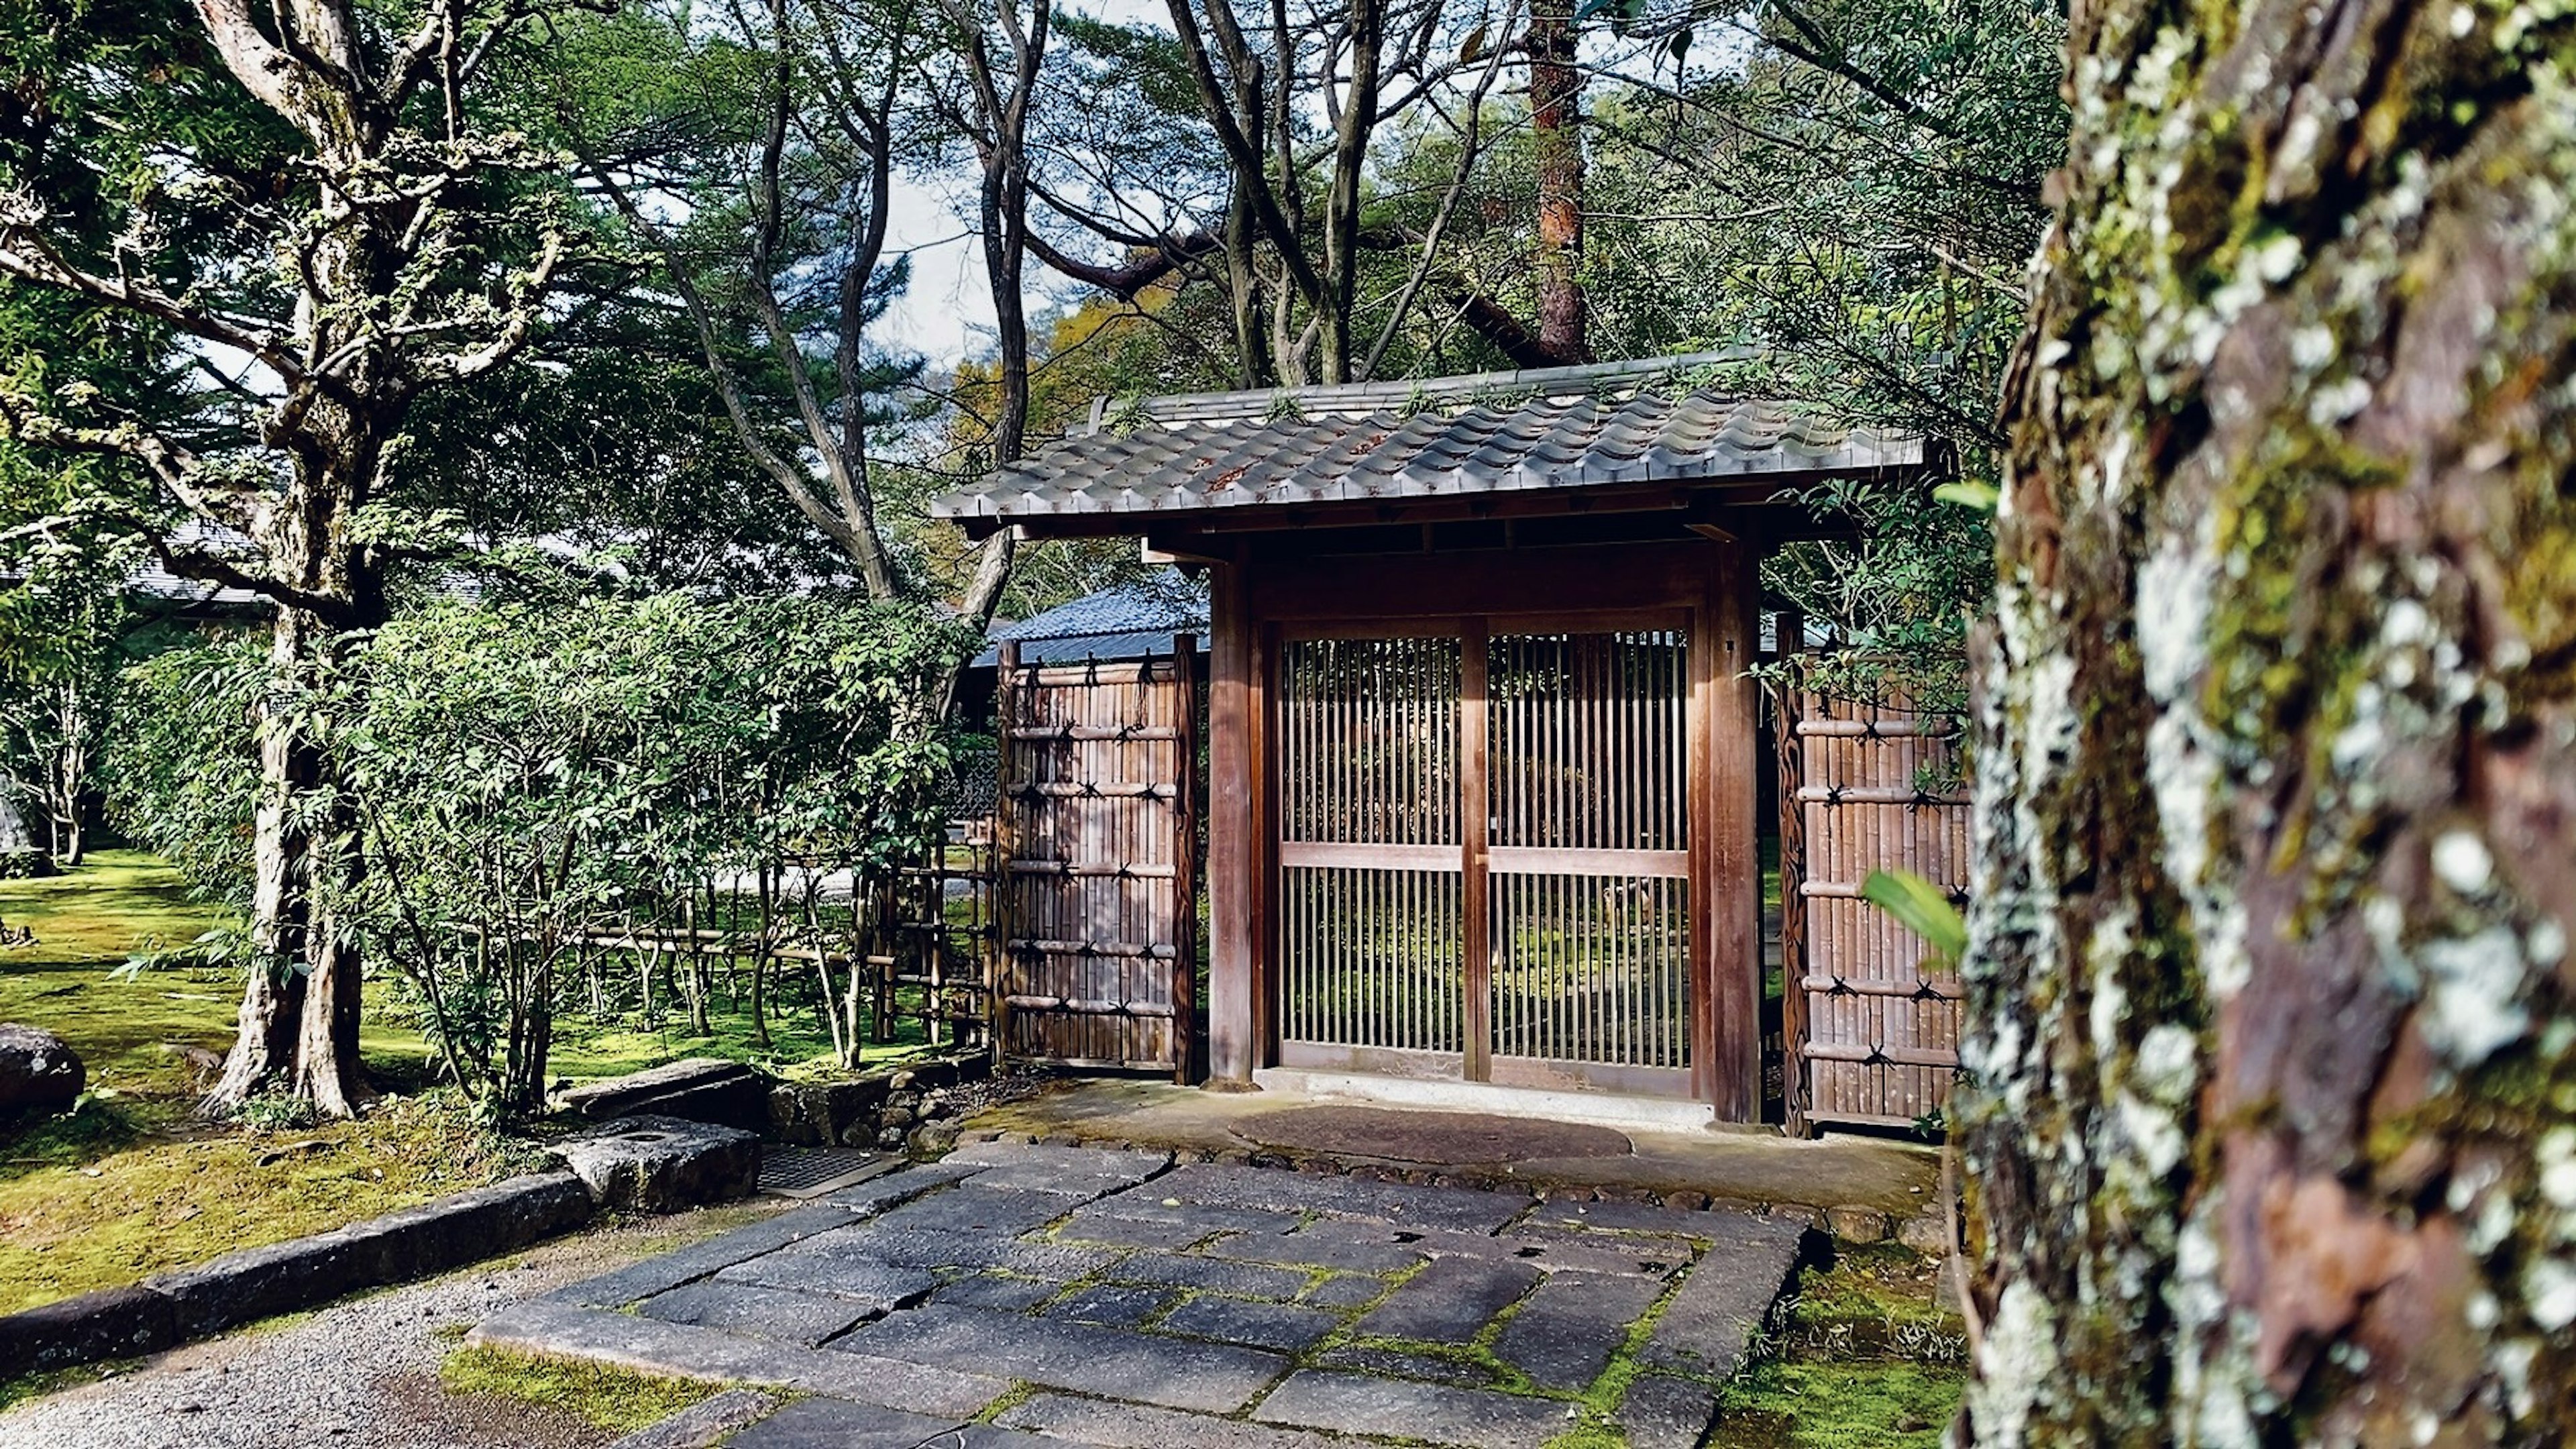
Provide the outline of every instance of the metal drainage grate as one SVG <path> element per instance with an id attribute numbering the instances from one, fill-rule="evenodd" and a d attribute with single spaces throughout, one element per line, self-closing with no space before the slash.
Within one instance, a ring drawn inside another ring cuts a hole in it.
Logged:
<path id="1" fill-rule="evenodd" d="M 795 1199 L 813 1198 L 895 1169 L 903 1160 L 898 1156 L 856 1149 L 784 1147 L 764 1149 L 757 1185 L 758 1193 Z"/>

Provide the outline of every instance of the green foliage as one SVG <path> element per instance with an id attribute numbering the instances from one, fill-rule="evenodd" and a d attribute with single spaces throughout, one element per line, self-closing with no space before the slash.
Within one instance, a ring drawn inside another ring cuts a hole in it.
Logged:
<path id="1" fill-rule="evenodd" d="M 1945 891 L 1924 878 L 1907 870 L 1874 869 L 1862 884 L 1862 896 L 1932 947 L 1935 960 L 1946 975 L 1955 975 L 1967 949 L 1968 939 L 1964 919 Z"/>
<path id="2" fill-rule="evenodd" d="M 104 769 L 110 818 L 127 838 L 145 845 L 177 867 L 198 892 L 246 914 L 252 873 L 251 821 L 259 790 L 255 714 L 270 679 L 267 652 L 257 640 L 218 638 L 159 654 L 125 672 L 128 705 L 114 717 Z"/>
<path id="3" fill-rule="evenodd" d="M 740 871 L 761 879 L 765 936 L 771 886 L 787 861 L 875 874 L 920 853 L 943 823 L 938 797 L 948 746 L 917 704 L 968 643 L 958 630 L 910 608 L 782 597 L 709 604 L 671 595 L 493 608 L 447 605 L 396 621 L 338 662 L 296 707 L 337 763 L 325 809 L 348 821 L 349 886 L 329 903 L 373 958 L 404 970 L 426 1033 L 452 1076 L 502 1115 L 532 1109 L 544 1095 L 558 976 L 585 960 L 591 935 L 621 923 L 676 919 L 711 874 Z"/>

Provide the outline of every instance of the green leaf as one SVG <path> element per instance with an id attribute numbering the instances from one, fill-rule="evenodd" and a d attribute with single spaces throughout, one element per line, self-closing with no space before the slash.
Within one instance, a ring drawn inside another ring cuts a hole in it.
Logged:
<path id="1" fill-rule="evenodd" d="M 1936 500 L 1958 505 L 1989 516 L 1997 512 L 2000 496 L 1999 489 L 1993 484 L 1978 480 L 1958 480 L 1942 484 L 1935 488 L 1932 495 Z"/>
<path id="2" fill-rule="evenodd" d="M 1941 889 L 1919 875 L 1903 870 L 1873 870 L 1862 886 L 1861 895 L 1931 945 L 1953 968 L 1967 950 L 1967 930 L 1961 915 Z"/>

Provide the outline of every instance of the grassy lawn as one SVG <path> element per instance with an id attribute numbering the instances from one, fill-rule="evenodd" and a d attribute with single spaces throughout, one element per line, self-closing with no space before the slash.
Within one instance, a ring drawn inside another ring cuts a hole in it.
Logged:
<path id="1" fill-rule="evenodd" d="M 362 1122 L 210 1126 L 193 1117 L 200 1082 L 183 1049 L 220 1053 L 229 1045 L 241 984 L 232 971 L 156 967 L 126 981 L 109 975 L 137 949 L 186 944 L 216 921 L 215 911 L 190 897 L 176 874 L 147 855 L 108 851 L 63 877 L 0 882 L 0 920 L 35 931 L 36 945 L 0 949 L 0 1017 L 61 1034 L 88 1065 L 89 1091 L 74 1111 L 43 1120 L 0 1120 L 0 1314 L 254 1246 L 320 1231 L 522 1171 L 534 1158 L 530 1145 L 480 1128 L 454 1090 L 430 1087 L 430 1054 L 412 1025 L 373 1013 L 387 992 L 373 984 L 361 1055 L 388 1099 Z M 712 1037 L 690 1036 L 684 1019 L 656 1031 L 629 1020 L 594 1023 L 574 1014 L 559 1017 L 551 1069 L 558 1078 L 592 1080 L 698 1054 L 754 1060 L 800 1076 L 839 1070 L 810 1014 L 800 1010 L 772 1025 L 772 1050 L 758 1050 L 744 1015 L 718 1011 Z M 871 1055 L 897 1056 L 918 1048 L 901 1042 Z"/>

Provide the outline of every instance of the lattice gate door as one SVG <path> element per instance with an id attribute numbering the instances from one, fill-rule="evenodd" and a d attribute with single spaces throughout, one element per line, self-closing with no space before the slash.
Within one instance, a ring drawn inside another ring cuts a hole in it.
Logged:
<path id="1" fill-rule="evenodd" d="M 1690 1092 L 1689 643 L 1679 618 L 1640 629 L 1493 633 L 1474 619 L 1455 632 L 1403 637 L 1307 637 L 1284 641 L 1281 660 L 1280 1023 L 1283 1064 L 1685 1096 Z"/>
<path id="2" fill-rule="evenodd" d="M 1019 665 L 1016 648 L 1004 646 L 997 729 L 1002 787 L 997 813 L 998 894 L 997 1040 L 1004 1055 L 1096 1068 L 1160 1068 L 1189 1080 L 1196 1037 L 1195 650 L 1184 637 L 1170 659 L 1048 667 Z"/>
<path id="3" fill-rule="evenodd" d="M 1926 971 L 1928 948 L 1921 939 L 1860 897 L 1861 884 L 1873 869 L 1909 869 L 1964 901 L 1969 861 L 1969 799 L 1956 780 L 1959 721 L 1949 716 L 1842 700 L 1795 689 L 1775 692 L 1781 770 L 1784 999 L 1784 1109 L 1791 1132 L 1803 1133 L 1812 1121 L 1911 1127 L 1944 1107 L 1959 1066 L 1960 983 Z"/>

